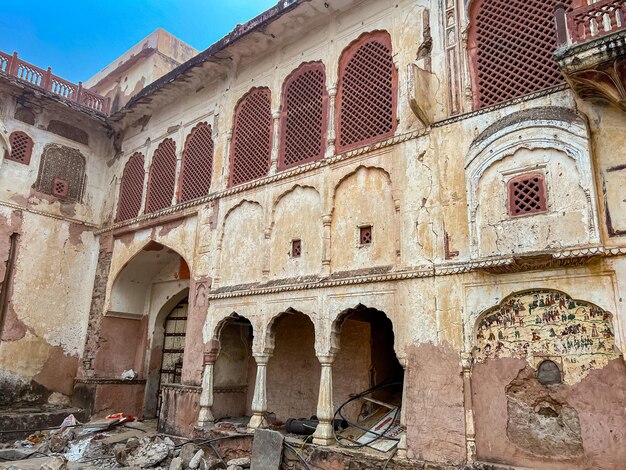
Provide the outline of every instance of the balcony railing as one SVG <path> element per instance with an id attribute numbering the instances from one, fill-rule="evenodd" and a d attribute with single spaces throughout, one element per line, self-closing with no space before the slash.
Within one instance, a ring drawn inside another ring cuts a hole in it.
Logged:
<path id="1" fill-rule="evenodd" d="M 625 20 L 626 18 L 626 0 L 600 0 L 598 2 L 566 12 L 564 5 L 558 5 L 555 12 L 558 40 L 561 45 L 574 44 L 579 44 L 617 31 L 626 28 Z"/>
<path id="2" fill-rule="evenodd" d="M 64 99 L 74 102 L 103 114 L 108 114 L 110 110 L 110 98 L 104 97 L 82 87 L 82 82 L 75 84 L 53 74 L 52 74 L 50 66 L 46 71 L 18 58 L 17 51 L 12 56 L 0 51 L 0 72 L 13 77 L 47 91 Z"/>

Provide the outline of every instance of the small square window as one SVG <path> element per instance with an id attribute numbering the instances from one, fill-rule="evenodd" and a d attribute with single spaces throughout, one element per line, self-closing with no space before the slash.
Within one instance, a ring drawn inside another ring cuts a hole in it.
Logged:
<path id="1" fill-rule="evenodd" d="M 291 257 L 293 258 L 297 258 L 301 257 L 302 249 L 302 244 L 301 240 L 297 239 L 299 240 L 292 240 L 291 253 Z"/>
<path id="2" fill-rule="evenodd" d="M 510 216 L 514 217 L 538 213 L 547 212 L 547 203 L 546 190 L 544 176 L 541 174 L 525 174 L 512 179 L 508 183 L 509 212 Z"/>
<path id="3" fill-rule="evenodd" d="M 373 226 L 370 225 L 366 226 L 361 226 L 359 236 L 360 234 L 360 245 L 368 245 L 372 243 L 372 227 Z"/>
<path id="4" fill-rule="evenodd" d="M 67 181 L 59 178 L 54 178 L 52 185 L 52 195 L 60 197 L 64 197 L 68 195 L 69 185 Z"/>

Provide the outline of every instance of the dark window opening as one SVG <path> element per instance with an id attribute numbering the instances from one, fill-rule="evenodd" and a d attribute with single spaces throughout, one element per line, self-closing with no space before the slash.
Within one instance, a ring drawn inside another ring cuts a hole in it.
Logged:
<path id="1" fill-rule="evenodd" d="M 509 213 L 512 217 L 545 212 L 547 211 L 547 203 L 545 183 L 543 175 L 537 174 L 528 174 L 511 179 L 508 184 L 509 208 Z"/>
<path id="2" fill-rule="evenodd" d="M 544 385 L 551 385 L 558 384 L 562 383 L 561 371 L 556 363 L 550 360 L 544 360 L 539 366 L 537 373 L 537 378 L 540 383 Z"/>
<path id="3" fill-rule="evenodd" d="M 292 243 L 291 252 L 291 256 L 292 258 L 296 258 L 301 257 L 302 249 L 302 244 L 301 240 L 293 240 Z"/>
<path id="4" fill-rule="evenodd" d="M 360 244 L 363 245 L 367 245 L 371 244 L 373 239 L 372 232 L 372 226 L 370 225 L 368 226 L 364 226 L 360 227 Z"/>
<path id="5" fill-rule="evenodd" d="M 59 178 L 54 178 L 52 186 L 52 194 L 59 197 L 63 197 L 67 196 L 69 189 L 69 185 L 67 181 L 63 179 Z"/>

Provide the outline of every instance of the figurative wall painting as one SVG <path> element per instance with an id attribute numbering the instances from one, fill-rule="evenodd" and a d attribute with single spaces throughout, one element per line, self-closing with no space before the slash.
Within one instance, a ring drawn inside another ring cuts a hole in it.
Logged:
<path id="1" fill-rule="evenodd" d="M 614 334 L 611 319 L 611 314 L 591 304 L 576 300 L 561 292 L 549 290 L 534 290 L 508 296 L 503 302 L 486 313 L 478 322 L 475 333 L 474 359 L 479 363 L 490 358 L 505 357 L 526 358 L 532 365 L 537 365 L 541 358 L 556 359 L 562 366 L 563 382 L 573 384 L 583 379 L 591 369 L 602 368 L 611 360 L 620 355 L 614 345 Z"/>

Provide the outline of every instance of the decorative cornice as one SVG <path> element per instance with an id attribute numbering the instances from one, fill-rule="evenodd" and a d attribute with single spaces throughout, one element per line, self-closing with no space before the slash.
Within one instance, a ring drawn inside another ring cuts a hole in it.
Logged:
<path id="1" fill-rule="evenodd" d="M 504 274 L 544 269 L 551 269 L 583 265 L 595 258 L 621 256 L 626 255 L 626 247 L 620 248 L 608 248 L 597 246 L 562 251 L 552 253 L 526 254 L 515 257 L 511 256 L 451 263 L 438 263 L 425 267 L 418 267 L 412 270 L 355 276 L 341 279 L 320 278 L 316 281 L 309 281 L 298 283 L 277 284 L 267 287 L 257 284 L 234 286 L 231 291 L 223 287 L 207 294 L 209 299 L 216 300 L 308 290 L 365 284 L 454 275 L 480 271 L 492 274 Z"/>
<path id="2" fill-rule="evenodd" d="M 389 147 L 427 135 L 430 131 L 428 128 L 418 130 L 394 136 L 375 143 L 345 152 L 331 157 L 316 161 L 247 183 L 215 192 L 201 198 L 181 203 L 153 213 L 144 215 L 127 221 L 119 222 L 96 231 L 96 235 L 118 230 L 125 227 L 129 227 L 128 232 L 144 228 L 143 222 L 158 219 L 188 209 L 193 209 L 184 214 L 184 218 L 195 214 L 197 207 L 208 203 L 217 200 L 303 174 L 328 166 L 355 158 L 374 151 Z M 140 223 L 142 227 L 130 227 Z"/>

